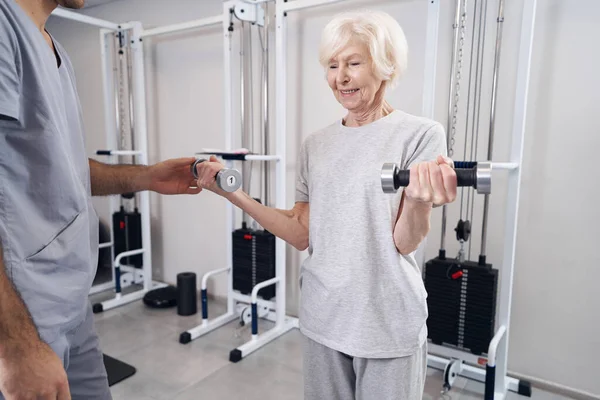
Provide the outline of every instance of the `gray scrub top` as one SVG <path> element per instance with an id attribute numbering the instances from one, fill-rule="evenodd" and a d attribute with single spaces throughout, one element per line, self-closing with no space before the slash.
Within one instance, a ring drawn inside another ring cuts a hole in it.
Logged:
<path id="1" fill-rule="evenodd" d="M 34 23 L 13 0 L 0 0 L 0 238 L 4 253 L 4 261 L 8 275 L 23 299 L 34 320 L 42 339 L 50 343 L 82 322 L 88 305 L 87 297 L 96 272 L 98 249 L 98 220 L 91 201 L 89 165 L 84 144 L 81 108 L 77 93 L 72 65 L 64 49 L 54 40 L 57 55 L 52 50 Z"/>

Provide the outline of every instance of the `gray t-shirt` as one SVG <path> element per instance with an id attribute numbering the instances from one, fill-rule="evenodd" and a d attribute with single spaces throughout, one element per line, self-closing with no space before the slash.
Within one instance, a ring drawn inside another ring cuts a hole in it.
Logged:
<path id="1" fill-rule="evenodd" d="M 307 137 L 303 142 L 300 152 L 296 193 L 296 201 L 310 203 L 308 257 L 302 264 L 300 321 L 301 331 L 311 339 L 333 349 L 355 357 L 368 358 L 387 358 L 407 356 L 415 352 L 425 342 L 427 335 L 426 321 L 427 317 L 426 293 L 419 268 L 413 254 L 404 256 L 397 251 L 393 239 L 393 228 L 397 217 L 402 190 L 394 194 L 387 194 L 382 191 L 380 175 L 383 162 L 396 162 L 405 170 L 415 163 L 432 160 L 438 155 L 447 153 L 444 130 L 439 123 L 396 110 L 386 116 L 363 127 L 346 127 L 339 121 Z"/>
<path id="2" fill-rule="evenodd" d="M 31 313 L 43 340 L 51 342 L 83 321 L 97 264 L 98 240 L 98 220 L 91 201 L 89 165 L 84 145 L 82 117 L 72 66 L 63 48 L 54 40 L 57 55 L 52 50 L 35 24 L 13 0 L 0 0 L 0 235 L 7 272 Z"/>

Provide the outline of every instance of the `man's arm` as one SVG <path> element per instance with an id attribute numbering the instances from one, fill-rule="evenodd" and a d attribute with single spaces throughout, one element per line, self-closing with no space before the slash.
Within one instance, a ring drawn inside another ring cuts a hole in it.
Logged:
<path id="1" fill-rule="evenodd" d="M 136 192 L 148 190 L 150 186 L 150 167 L 142 165 L 112 165 L 101 163 L 92 159 L 89 160 L 92 196 L 102 196 Z"/>
<path id="2" fill-rule="evenodd" d="M 3 252 L 0 244 L 0 359 L 10 349 L 16 348 L 19 343 L 32 343 L 40 340 L 37 330 L 30 314 L 20 296 L 13 286 L 7 274 L 3 260 Z"/>
<path id="3" fill-rule="evenodd" d="M 192 157 L 166 160 L 150 166 L 140 165 L 113 165 L 101 163 L 90 158 L 89 160 L 92 196 L 102 196 L 137 192 L 149 190 L 162 194 L 198 194 L 201 190 L 197 186 L 190 167 L 196 159 Z"/>
<path id="4" fill-rule="evenodd" d="M 67 375 L 61 359 L 41 338 L 30 314 L 23 301 L 7 275 L 3 257 L 3 250 L 0 244 L 0 390 L 5 398 L 12 399 L 37 398 L 50 398 L 60 400 L 67 400 L 71 399 Z"/>

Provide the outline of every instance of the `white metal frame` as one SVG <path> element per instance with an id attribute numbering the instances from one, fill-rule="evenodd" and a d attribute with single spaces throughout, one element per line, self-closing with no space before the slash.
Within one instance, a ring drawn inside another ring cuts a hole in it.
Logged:
<path id="1" fill-rule="evenodd" d="M 250 296 L 234 291 L 232 270 L 233 260 L 232 232 L 236 229 L 235 222 L 235 211 L 232 204 L 228 202 L 226 212 L 226 236 L 227 266 L 207 273 L 202 277 L 201 294 L 203 305 L 203 320 L 201 324 L 180 334 L 180 343 L 188 343 L 242 316 L 240 312 L 240 304 L 246 304 L 252 307 L 252 339 L 230 352 L 230 361 L 236 362 L 289 331 L 298 327 L 298 319 L 285 315 L 286 309 L 286 265 L 285 242 L 276 237 L 276 277 L 255 286 Z M 231 18 L 231 10 L 241 5 L 247 6 L 249 2 L 237 1 L 228 1 L 223 4 L 222 25 L 224 37 L 225 89 L 225 149 L 231 152 L 233 143 L 233 132 L 232 125 L 233 117 L 232 66 L 231 53 L 232 35 L 229 29 Z M 277 128 L 276 155 L 246 155 L 246 161 L 276 162 L 276 208 L 286 208 L 285 183 L 286 149 L 285 130 Z M 228 276 L 227 311 L 214 319 L 208 319 L 206 304 L 208 300 L 207 289 L 208 279 L 215 275 L 227 272 Z M 258 320 L 261 316 L 257 310 L 259 306 L 267 312 L 262 317 L 276 323 L 273 327 L 263 333 L 258 333 Z M 258 299 L 257 293 L 262 287 L 276 284 L 275 298 L 270 301 Z M 226 161 L 227 166 L 231 168 L 233 161 Z M 275 21 L 281 20 L 278 13 Z M 256 12 L 257 18 L 260 18 L 260 13 Z M 280 82 L 280 75 L 275 78 Z"/>
<path id="2" fill-rule="evenodd" d="M 140 164 L 148 164 L 146 106 L 143 51 L 143 46 L 141 39 L 143 30 L 140 22 L 124 23 L 119 24 L 91 17 L 57 7 L 52 14 L 55 16 L 80 22 L 100 28 L 100 37 L 102 65 L 103 88 L 106 129 L 106 137 L 108 149 L 115 149 L 116 143 L 114 139 L 116 134 L 113 115 L 114 101 L 111 97 L 113 82 L 110 78 L 112 69 L 106 36 L 124 30 L 132 29 L 132 42 L 127 44 L 131 46 L 132 54 L 132 69 L 134 109 L 135 142 L 139 148 L 129 151 L 110 150 L 109 157 L 124 155 L 131 155 L 136 156 Z M 112 217 L 110 223 L 111 242 L 99 244 L 99 248 L 111 247 L 111 258 L 114 263 L 112 270 L 112 281 L 92 287 L 89 294 L 94 294 L 114 288 L 116 293 L 114 298 L 94 305 L 94 312 L 105 311 L 140 299 L 151 289 L 167 286 L 163 283 L 152 281 L 152 265 L 151 248 L 149 191 L 139 192 L 143 248 L 115 255 L 113 246 L 114 240 L 113 236 Z M 135 254 L 142 254 L 143 260 L 143 267 L 141 271 L 136 268 L 120 265 L 121 258 Z M 143 280 L 143 288 L 123 295 L 120 290 L 138 281 Z M 110 203 L 111 214 L 119 208 L 115 196 L 111 196 Z M 125 273 L 120 276 L 121 268 Z"/>
<path id="3" fill-rule="evenodd" d="M 525 0 L 523 8 L 519 57 L 518 64 L 512 136 L 512 145 L 509 162 L 501 163 L 492 163 L 493 170 L 508 170 L 508 186 L 507 205 L 505 213 L 505 232 L 502 268 L 500 276 L 500 293 L 498 315 L 498 328 L 489 345 L 486 363 L 490 373 L 495 373 L 495 384 L 493 388 L 486 387 L 485 399 L 504 400 L 508 391 L 519 392 L 519 380 L 507 376 L 508 352 L 508 343 L 517 228 L 520 188 L 529 82 L 537 0 Z M 486 383 L 486 370 L 475 366 L 481 363 L 481 359 L 469 353 L 446 347 L 429 344 L 428 366 L 444 370 L 453 359 L 463 360 L 475 365 L 462 365 L 461 376 Z M 439 0 L 432 0 L 429 4 L 426 77 L 425 82 L 425 95 L 423 109 L 425 116 L 433 117 L 433 93 L 431 82 L 435 82 L 435 68 L 428 64 L 433 61 L 434 66 L 438 34 L 437 28 L 439 17 Z"/>

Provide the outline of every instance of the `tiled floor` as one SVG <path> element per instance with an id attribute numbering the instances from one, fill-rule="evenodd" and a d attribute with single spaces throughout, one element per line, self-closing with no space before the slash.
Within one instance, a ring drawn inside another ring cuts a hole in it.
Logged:
<path id="1" fill-rule="evenodd" d="M 204 399 L 283 400 L 303 400 L 301 334 L 295 329 L 237 363 L 229 363 L 229 351 L 248 340 L 250 336 L 248 329 L 238 332 L 239 323 L 233 322 L 186 345 L 180 344 L 178 340 L 180 333 L 199 324 L 201 320 L 200 314 L 187 317 L 178 316 L 175 308 L 163 310 L 150 309 L 140 301 L 96 315 L 96 326 L 104 353 L 134 366 L 137 374 L 111 387 L 114 400 L 200 400 Z M 439 393 L 443 383 L 441 371 L 428 369 L 424 400 L 483 399 L 483 384 L 461 378 L 457 380 L 453 389 L 443 396 Z M 557 400 L 566 398 L 534 389 L 533 400 Z M 222 304 L 209 304 L 211 318 L 223 312 L 224 308 Z M 270 322 L 260 322 L 259 329 L 268 329 Z M 526 399 L 510 392 L 508 399 Z M 106 294 L 92 296 L 93 301 L 105 298 Z"/>

